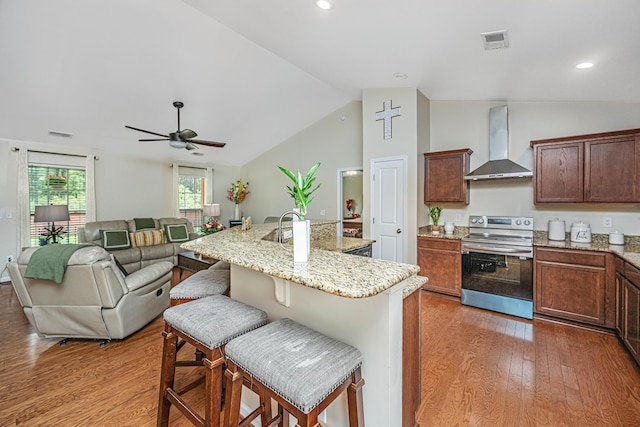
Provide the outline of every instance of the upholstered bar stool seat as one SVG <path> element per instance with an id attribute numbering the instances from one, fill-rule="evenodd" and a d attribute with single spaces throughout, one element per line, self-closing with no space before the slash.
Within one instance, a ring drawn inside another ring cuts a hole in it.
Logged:
<path id="1" fill-rule="evenodd" d="M 195 300 L 188 304 L 183 304 L 168 308 L 164 313 L 165 326 L 162 365 L 158 411 L 158 426 L 167 426 L 171 404 L 179 409 L 193 424 L 201 426 L 219 426 L 222 394 L 222 380 L 224 369 L 224 345 L 232 339 L 257 328 L 267 323 L 267 314 L 263 311 L 222 295 L 215 295 Z M 176 368 L 186 366 L 205 366 L 205 376 L 185 386 L 180 390 L 174 390 L 174 382 L 176 374 Z M 203 382 L 205 383 L 205 415 L 200 417 L 186 402 L 183 395 Z M 176 360 L 176 354 L 179 346 L 178 339 L 188 343 L 196 348 L 196 356 L 194 360 Z"/>
<path id="2" fill-rule="evenodd" d="M 173 306 L 205 297 L 215 295 L 228 295 L 230 287 L 230 270 L 223 268 L 214 268 L 214 266 L 221 263 L 219 262 L 209 269 L 199 271 L 170 289 L 170 304 Z"/>
<path id="3" fill-rule="evenodd" d="M 263 425 L 271 425 L 277 422 L 287 426 L 288 412 L 296 418 L 300 426 L 316 426 L 318 415 L 347 388 L 350 426 L 363 426 L 362 388 L 364 381 L 361 377 L 362 354 L 358 349 L 308 328 L 290 319 L 285 318 L 271 323 L 232 340 L 226 347 L 228 368 L 226 372 L 227 396 L 225 407 L 225 426 L 239 426 L 239 413 L 242 381 L 260 395 L 266 395 L 278 402 L 278 412 L 274 418 Z M 260 408 L 247 417 L 256 416 Z"/>

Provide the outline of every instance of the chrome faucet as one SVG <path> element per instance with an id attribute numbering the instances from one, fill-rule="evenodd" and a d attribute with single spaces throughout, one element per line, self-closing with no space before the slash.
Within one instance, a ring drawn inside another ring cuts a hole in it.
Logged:
<path id="1" fill-rule="evenodd" d="M 288 215 L 296 215 L 300 221 L 301 218 L 300 215 L 297 211 L 290 210 L 283 213 L 280 217 L 278 223 L 278 230 L 277 241 L 278 243 L 282 243 L 283 239 L 283 235 L 282 226 L 283 218 Z"/>

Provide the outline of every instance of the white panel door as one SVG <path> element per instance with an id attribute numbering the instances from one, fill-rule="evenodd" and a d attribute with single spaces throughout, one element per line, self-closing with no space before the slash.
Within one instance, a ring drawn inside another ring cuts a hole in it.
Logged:
<path id="1" fill-rule="evenodd" d="M 392 159 L 390 160 L 372 160 L 372 209 L 373 213 L 371 231 L 372 239 L 376 241 L 373 247 L 373 257 L 390 261 L 405 262 L 404 245 L 405 189 L 405 167 L 406 159 Z"/>

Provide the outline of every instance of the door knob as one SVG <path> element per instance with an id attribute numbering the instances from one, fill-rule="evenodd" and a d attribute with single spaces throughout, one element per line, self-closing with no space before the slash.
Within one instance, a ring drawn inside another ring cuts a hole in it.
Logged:
<path id="1" fill-rule="evenodd" d="M 396 231 L 397 234 L 400 234 L 402 232 L 401 229 L 398 228 Z"/>

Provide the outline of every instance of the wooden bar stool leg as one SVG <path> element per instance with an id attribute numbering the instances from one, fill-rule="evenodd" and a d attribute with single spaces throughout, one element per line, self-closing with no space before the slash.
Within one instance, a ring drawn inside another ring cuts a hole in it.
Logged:
<path id="1" fill-rule="evenodd" d="M 164 339 L 163 346 L 163 351 L 161 377 L 159 395 L 157 426 L 160 427 L 164 427 L 168 426 L 170 404 L 166 397 L 166 390 L 174 387 L 175 369 L 178 336 L 170 332 L 164 331 L 163 334 Z"/>
<path id="2" fill-rule="evenodd" d="M 349 420 L 349 427 L 360 427 L 364 426 L 364 414 L 362 390 L 364 384 L 364 380 L 361 376 L 361 368 L 359 368 L 351 374 L 352 382 L 347 389 Z"/>
<path id="3" fill-rule="evenodd" d="M 239 427 L 240 407 L 243 379 L 241 373 L 237 371 L 237 367 L 229 361 L 227 370 L 225 372 L 226 388 L 224 416 L 224 427 Z"/>
<path id="4" fill-rule="evenodd" d="M 207 368 L 206 373 L 206 405 L 205 426 L 220 427 L 220 411 L 222 399 L 222 379 L 224 372 L 224 357 L 220 357 L 213 362 L 205 358 L 202 364 Z"/>

